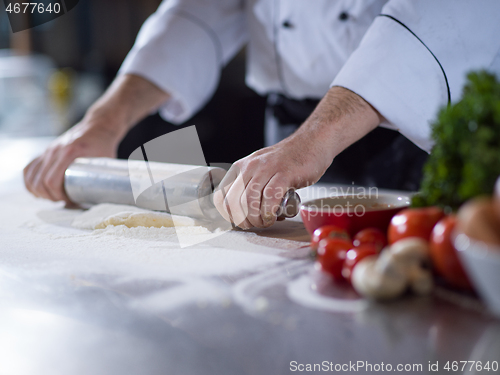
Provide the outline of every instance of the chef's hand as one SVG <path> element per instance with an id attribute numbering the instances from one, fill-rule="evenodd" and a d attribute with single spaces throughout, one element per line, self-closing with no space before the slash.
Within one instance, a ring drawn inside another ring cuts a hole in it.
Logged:
<path id="1" fill-rule="evenodd" d="M 150 82 L 138 76 L 132 75 L 124 75 L 118 77 L 106 92 L 87 112 L 83 120 L 54 141 L 43 154 L 35 159 L 24 168 L 24 179 L 27 189 L 36 196 L 56 201 L 64 200 L 67 204 L 72 204 L 64 191 L 64 173 L 68 166 L 78 157 L 115 157 L 119 143 L 132 126 L 169 98 L 167 94 Z"/>
<path id="2" fill-rule="evenodd" d="M 328 167 L 328 163 L 313 146 L 314 141 L 312 136 L 307 137 L 290 137 L 273 146 L 259 150 L 236 162 L 230 169 L 214 194 L 214 202 L 218 210 L 224 218 L 242 229 L 248 229 L 252 227 L 267 227 L 273 224 L 277 218 L 275 214 L 284 195 L 291 188 L 300 188 L 316 182 Z"/>
<path id="3" fill-rule="evenodd" d="M 316 183 L 340 152 L 378 126 L 382 119 L 376 110 L 358 95 L 342 87 L 332 87 L 328 92 L 308 119 L 295 133 L 273 146 L 261 149 L 238 161 L 231 167 L 214 194 L 214 203 L 219 212 L 224 218 L 242 229 L 248 229 L 254 227 L 270 227 L 276 220 L 276 212 L 287 190 L 300 188 Z"/>
<path id="4" fill-rule="evenodd" d="M 70 202 L 64 190 L 63 184 L 65 171 L 75 158 L 80 157 L 116 157 L 116 153 L 121 134 L 110 127 L 110 123 L 97 119 L 84 119 L 54 141 L 41 156 L 38 157 L 25 167 L 24 172 L 24 178 L 27 189 L 36 196 L 56 201 L 64 200 L 69 204 Z"/>

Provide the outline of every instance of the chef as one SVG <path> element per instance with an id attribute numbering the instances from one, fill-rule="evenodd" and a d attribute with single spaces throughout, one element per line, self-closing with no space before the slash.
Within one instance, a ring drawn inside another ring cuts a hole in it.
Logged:
<path id="1" fill-rule="evenodd" d="M 466 73 L 473 69 L 500 69 L 500 2 L 493 0 L 312 0 L 165 0 L 143 26 L 117 77 L 105 93 L 87 112 L 83 120 L 57 139 L 42 155 L 31 162 L 24 170 L 26 186 L 34 195 L 56 201 L 68 199 L 63 188 L 64 171 L 76 157 L 115 157 L 118 144 L 130 128 L 156 109 L 168 121 L 181 124 L 195 114 L 212 96 L 218 84 L 221 69 L 243 46 L 247 47 L 247 84 L 258 93 L 269 97 L 266 132 L 268 146 L 236 162 L 213 197 L 217 208 L 225 218 L 241 228 L 266 227 L 275 223 L 277 207 L 287 189 L 304 187 L 317 181 L 342 151 L 370 133 L 368 137 L 383 128 L 397 130 L 389 136 L 375 138 L 358 149 L 366 152 L 374 142 L 385 146 L 396 162 L 401 159 L 403 167 L 393 169 L 390 164 L 380 163 L 377 168 L 395 174 L 420 156 L 405 158 L 406 138 L 425 152 L 431 151 L 430 124 L 441 106 L 459 99 Z M 376 158 L 376 152 L 367 151 L 367 159 Z M 360 168 L 356 163 L 351 163 L 350 169 Z"/>

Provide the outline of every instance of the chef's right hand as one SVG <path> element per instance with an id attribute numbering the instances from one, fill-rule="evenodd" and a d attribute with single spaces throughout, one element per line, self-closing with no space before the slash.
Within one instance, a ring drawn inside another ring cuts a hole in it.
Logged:
<path id="1" fill-rule="evenodd" d="M 117 147 L 123 135 L 118 124 L 113 124 L 108 117 L 97 117 L 93 114 L 88 114 L 84 119 L 59 137 L 51 144 L 43 154 L 35 159 L 24 168 L 24 179 L 26 187 L 31 193 L 38 197 L 49 199 L 53 201 L 64 201 L 68 204 L 72 204 L 64 190 L 64 174 L 69 165 L 78 157 L 116 157 Z"/>
<path id="2" fill-rule="evenodd" d="M 231 167 L 215 192 L 213 198 L 215 206 L 223 218 L 242 229 L 249 229 L 253 227 L 268 227 L 276 221 L 276 213 L 282 198 L 289 189 L 298 189 L 314 183 L 321 177 L 336 156 L 347 147 L 375 128 L 382 120 L 382 116 L 364 99 L 346 88 L 334 86 L 327 93 L 307 120 L 290 136 L 273 146 L 262 149 L 238 161 Z"/>

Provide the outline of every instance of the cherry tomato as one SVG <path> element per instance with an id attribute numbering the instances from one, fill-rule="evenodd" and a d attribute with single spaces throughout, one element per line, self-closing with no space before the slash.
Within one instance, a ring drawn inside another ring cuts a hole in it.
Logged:
<path id="1" fill-rule="evenodd" d="M 346 254 L 349 249 L 352 248 L 352 242 L 337 238 L 325 238 L 319 242 L 317 253 L 318 253 L 318 261 L 321 265 L 321 270 L 332 275 L 335 281 L 343 281 L 342 269 Z"/>
<path id="2" fill-rule="evenodd" d="M 401 211 L 396 215 L 392 219 L 388 229 L 388 241 L 390 245 L 403 238 L 412 237 L 419 237 L 427 241 L 428 241 L 434 225 L 444 216 L 444 212 L 439 207 L 425 207 L 427 208 L 406 209 Z"/>
<path id="3" fill-rule="evenodd" d="M 337 238 L 349 241 L 351 240 L 349 235 L 345 230 L 333 225 L 326 225 L 316 229 L 313 234 L 311 243 L 311 247 L 313 250 L 317 250 L 319 242 L 323 239 L 328 237 L 329 238 Z"/>
<path id="4" fill-rule="evenodd" d="M 430 253 L 433 266 L 437 274 L 443 277 L 449 285 L 458 288 L 471 290 L 472 286 L 461 264 L 451 239 L 451 234 L 456 225 L 457 221 L 456 216 L 449 216 L 440 220 L 435 226 L 432 232 L 430 240 Z"/>
<path id="5" fill-rule="evenodd" d="M 353 243 L 354 247 L 358 247 L 363 244 L 373 244 L 379 251 L 387 245 L 387 240 L 386 236 L 380 229 L 374 228 L 366 228 L 357 233 L 354 238 Z"/>
<path id="6" fill-rule="evenodd" d="M 346 254 L 346 255 L 342 270 L 342 275 L 346 280 L 350 281 L 351 275 L 352 275 L 352 271 L 355 266 L 359 261 L 368 256 L 376 255 L 380 252 L 376 245 L 368 243 L 365 244 L 362 244 L 356 248 L 350 249 Z"/>

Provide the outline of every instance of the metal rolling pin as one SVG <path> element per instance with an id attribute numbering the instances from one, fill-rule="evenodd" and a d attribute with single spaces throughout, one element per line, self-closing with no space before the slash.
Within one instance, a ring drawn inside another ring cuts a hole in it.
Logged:
<path id="1" fill-rule="evenodd" d="M 221 218 L 213 203 L 212 194 L 223 178 L 226 172 L 223 168 L 139 161 L 141 160 L 123 160 L 107 158 L 78 158 L 68 168 L 65 173 L 65 189 L 69 198 L 75 203 L 85 206 L 103 203 L 111 203 L 132 205 L 151 210 L 164 211 L 179 215 L 208 220 Z M 277 214 L 280 218 L 288 218 L 296 216 L 299 210 L 300 198 L 294 190 L 289 190 L 283 199 Z"/>

